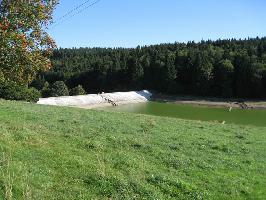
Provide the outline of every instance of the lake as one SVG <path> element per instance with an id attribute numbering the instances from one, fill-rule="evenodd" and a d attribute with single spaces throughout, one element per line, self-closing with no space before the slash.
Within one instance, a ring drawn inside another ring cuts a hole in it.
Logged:
<path id="1" fill-rule="evenodd" d="M 151 115 L 171 117 L 185 119 L 197 120 L 208 121 L 214 121 L 237 124 L 248 125 L 262 126 L 266 126 L 266 110 L 249 110 L 237 109 L 233 108 L 231 112 L 229 112 L 228 108 L 222 108 L 204 107 L 192 105 L 182 105 L 170 103 L 150 102 L 142 103 L 122 105 L 114 107 L 106 107 L 101 109 L 109 111 L 113 111 L 135 113 L 146 114 Z"/>

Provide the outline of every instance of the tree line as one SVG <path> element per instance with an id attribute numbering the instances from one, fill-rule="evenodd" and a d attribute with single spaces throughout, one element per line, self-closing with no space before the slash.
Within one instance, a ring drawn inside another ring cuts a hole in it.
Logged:
<path id="1" fill-rule="evenodd" d="M 266 37 L 262 38 L 257 37 L 239 40 L 234 39 L 196 42 L 164 44 L 131 48 L 76 48 L 68 49 L 62 48 L 54 50 L 52 58 L 53 68 L 46 72 L 41 72 L 31 85 L 41 90 L 45 82 L 50 85 L 58 81 L 63 81 L 70 88 L 74 88 L 81 85 L 87 93 L 97 93 L 102 91 L 106 92 L 148 89 L 167 94 L 177 94 L 225 97 L 256 98 L 266 97 Z"/>

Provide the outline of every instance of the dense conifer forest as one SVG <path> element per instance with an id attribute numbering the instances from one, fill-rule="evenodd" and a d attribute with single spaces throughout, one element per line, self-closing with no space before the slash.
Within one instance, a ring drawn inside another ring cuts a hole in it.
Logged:
<path id="1" fill-rule="evenodd" d="M 89 93 L 133 90 L 144 89 L 148 89 L 167 94 L 179 94 L 209 96 L 226 97 L 257 98 L 266 97 L 266 37 L 241 40 L 232 39 L 228 40 L 207 41 L 169 44 L 164 44 L 132 48 L 82 48 L 64 49 L 62 48 L 55 50 L 52 58 L 53 66 L 52 70 L 40 74 L 32 85 L 41 90 L 45 82 L 52 84 L 56 81 L 64 81 L 68 88 L 73 88 L 80 85 Z"/>

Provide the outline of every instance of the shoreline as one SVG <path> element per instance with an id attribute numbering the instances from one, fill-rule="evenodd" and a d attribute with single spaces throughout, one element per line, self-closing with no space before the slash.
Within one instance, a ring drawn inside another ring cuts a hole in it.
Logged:
<path id="1" fill-rule="evenodd" d="M 230 108 L 249 109 L 266 109 L 266 99 L 257 100 L 239 99 L 226 99 L 211 97 L 206 97 L 186 96 L 174 96 L 158 94 L 156 94 L 152 96 L 152 100 L 150 101 L 169 103 L 179 104 L 184 105 L 192 105 L 208 107 L 225 108 Z"/>
<path id="2" fill-rule="evenodd" d="M 36 104 L 54 105 L 61 106 L 76 107 L 86 109 L 92 109 L 105 107 L 116 106 L 127 104 L 147 102 L 151 101 L 152 102 L 170 103 L 182 105 L 190 105 L 206 107 L 222 108 L 233 109 L 231 108 L 245 109 L 249 109 L 266 110 L 266 99 L 240 99 L 234 98 L 230 99 L 211 97 L 187 96 L 179 96 L 160 94 L 156 93 L 148 97 L 143 97 L 144 93 L 140 95 L 140 91 L 134 93 L 138 97 L 132 96 L 132 91 L 130 92 L 110 93 L 103 94 L 99 95 L 95 94 L 76 96 L 63 97 L 59 97 L 41 98 Z M 128 98 L 127 94 L 128 93 L 129 97 Z"/>

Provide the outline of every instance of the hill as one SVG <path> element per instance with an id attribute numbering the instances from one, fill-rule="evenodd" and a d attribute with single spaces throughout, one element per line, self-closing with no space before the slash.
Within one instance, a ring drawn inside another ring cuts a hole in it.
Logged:
<path id="1" fill-rule="evenodd" d="M 0 146 L 1 151 L 0 158 L 0 194 L 2 198 L 11 199 L 149 199 L 265 199 L 266 195 L 266 145 L 266 127 L 260 127 L 229 125 L 151 116 L 77 109 L 73 108 L 43 106 L 28 103 L 14 102 L 0 100 L 0 125 L 1 129 Z"/>
<path id="2" fill-rule="evenodd" d="M 259 98 L 266 97 L 266 54 L 266 37 L 262 38 L 251 38 L 243 40 L 238 40 L 234 39 L 228 40 L 207 41 L 182 43 L 167 44 L 139 47 L 131 49 L 115 48 L 117 49 L 105 48 L 87 48 L 59 49 L 55 50 L 52 58 L 53 68 L 49 71 L 41 74 L 32 85 L 42 90 L 45 80 L 52 84 L 56 81 L 64 81 L 70 89 L 81 84 L 87 93 L 97 93 L 103 91 L 108 92 L 119 91 L 140 90 L 144 88 L 150 90 L 154 90 L 162 93 L 175 94 L 197 95 L 204 96 L 250 98 Z"/>

